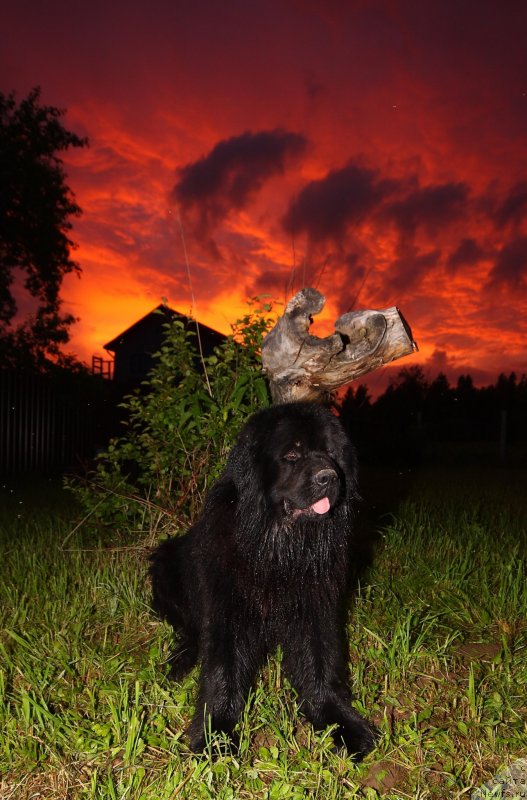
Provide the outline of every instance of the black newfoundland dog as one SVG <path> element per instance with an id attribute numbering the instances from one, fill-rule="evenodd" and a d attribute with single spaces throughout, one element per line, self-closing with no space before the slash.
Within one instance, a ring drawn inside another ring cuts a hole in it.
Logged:
<path id="1" fill-rule="evenodd" d="M 177 680 L 201 661 L 200 689 L 195 716 L 188 731 L 193 751 L 204 749 L 206 730 L 221 731 L 232 737 L 257 671 L 280 644 L 283 654 L 282 667 L 298 694 L 301 709 L 317 729 L 336 724 L 334 739 L 360 759 L 374 746 L 375 729 L 351 706 L 347 681 L 346 602 L 349 579 L 349 548 L 353 525 L 353 506 L 356 499 L 356 465 L 354 451 L 338 419 L 327 410 L 313 404 L 295 403 L 263 409 L 248 420 L 231 452 L 224 473 L 210 491 L 199 519 L 186 535 L 166 541 L 153 553 L 151 571 L 155 609 L 180 633 L 179 643 L 171 658 L 171 676 Z"/>

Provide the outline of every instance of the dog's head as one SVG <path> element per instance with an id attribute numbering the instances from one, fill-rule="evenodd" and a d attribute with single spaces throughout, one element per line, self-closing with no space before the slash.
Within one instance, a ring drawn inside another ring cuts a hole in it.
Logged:
<path id="1" fill-rule="evenodd" d="M 309 519 L 322 519 L 333 513 L 335 509 L 350 502 L 356 495 L 356 468 L 354 451 L 338 419 L 327 410 L 314 404 L 293 403 L 271 407 L 254 415 L 243 429 L 229 461 L 229 473 L 233 475 L 242 495 L 248 492 L 256 499 L 263 499 L 275 520 L 292 523 Z"/>

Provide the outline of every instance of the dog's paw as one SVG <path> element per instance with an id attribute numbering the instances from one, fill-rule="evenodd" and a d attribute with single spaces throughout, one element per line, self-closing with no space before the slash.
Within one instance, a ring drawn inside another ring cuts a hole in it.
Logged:
<path id="1" fill-rule="evenodd" d="M 380 736 L 380 731 L 372 724 L 364 719 L 358 719 L 343 725 L 339 725 L 333 734 L 334 741 L 338 745 L 344 745 L 349 755 L 356 761 L 361 761 L 375 746 Z"/>
<path id="2" fill-rule="evenodd" d="M 237 749 L 239 745 L 239 737 L 232 730 L 229 725 L 228 731 L 226 725 L 222 728 L 217 729 L 210 726 L 210 718 L 204 722 L 203 718 L 196 718 L 191 723 L 186 732 L 190 748 L 194 753 L 199 754 L 205 751 L 209 752 L 213 755 L 225 755 L 231 753 Z"/>

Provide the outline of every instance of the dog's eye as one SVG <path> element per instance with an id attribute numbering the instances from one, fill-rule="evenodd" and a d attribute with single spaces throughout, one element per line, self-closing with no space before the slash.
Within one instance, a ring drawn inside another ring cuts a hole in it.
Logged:
<path id="1" fill-rule="evenodd" d="M 285 454 L 284 459 L 292 462 L 297 461 L 300 457 L 299 453 L 293 450 L 292 450 Z"/>

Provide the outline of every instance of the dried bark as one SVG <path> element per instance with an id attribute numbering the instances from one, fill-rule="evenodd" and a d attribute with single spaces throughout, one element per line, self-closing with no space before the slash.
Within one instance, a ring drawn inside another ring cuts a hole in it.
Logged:
<path id="1" fill-rule="evenodd" d="M 322 339 L 309 333 L 312 317 L 321 311 L 325 302 L 324 295 L 312 288 L 304 288 L 289 301 L 284 314 L 263 341 L 262 352 L 263 369 L 269 378 L 273 403 L 301 401 L 327 402 L 331 392 L 365 374 L 418 349 L 408 325 L 396 306 L 380 310 L 364 310 L 346 313 L 335 322 L 335 333 Z"/>

